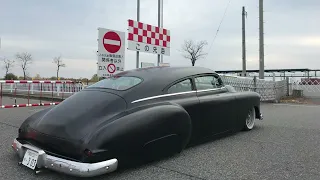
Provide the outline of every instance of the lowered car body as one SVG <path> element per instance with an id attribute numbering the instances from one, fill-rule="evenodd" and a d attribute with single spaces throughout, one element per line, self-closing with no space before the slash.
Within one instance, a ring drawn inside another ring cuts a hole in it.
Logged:
<path id="1" fill-rule="evenodd" d="M 92 177 L 117 170 L 120 164 L 124 164 L 134 157 L 155 157 L 164 153 L 174 153 L 179 152 L 189 145 L 203 139 L 241 130 L 252 130 L 255 119 L 263 119 L 260 110 L 260 95 L 254 92 L 236 92 L 232 87 L 224 85 L 219 75 L 210 69 L 198 67 L 154 67 L 137 69 L 118 73 L 116 76 L 104 79 L 71 96 L 58 105 L 38 112 L 29 117 L 24 121 L 19 129 L 18 137 L 14 140 L 12 147 L 18 154 L 22 164 L 32 169 L 46 168 L 71 175 L 85 177 Z"/>

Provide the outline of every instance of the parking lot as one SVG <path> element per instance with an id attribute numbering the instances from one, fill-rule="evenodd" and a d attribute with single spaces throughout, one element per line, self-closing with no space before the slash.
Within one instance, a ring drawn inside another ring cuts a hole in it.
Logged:
<path id="1" fill-rule="evenodd" d="M 315 180 L 320 178 L 320 106 L 314 105 L 262 104 L 262 111 L 264 115 L 264 121 L 257 121 L 254 130 L 247 132 L 242 132 L 217 140 L 186 149 L 180 154 L 164 160 L 141 166 L 90 179 L 131 179 L 173 180 L 179 179 L 183 180 L 190 179 L 198 180 L 209 179 L 252 179 L 256 180 L 269 179 L 306 179 Z M 32 107 L 28 108 L 22 108 L 0 109 L 0 134 L 1 142 L 0 149 L 1 165 L 0 167 L 1 179 L 20 180 L 42 179 L 45 180 L 78 179 L 69 176 L 47 171 L 36 175 L 26 167 L 18 166 L 18 160 L 11 148 L 12 141 L 17 135 L 18 128 L 25 118 L 37 111 L 48 107 Z M 14 101 L 8 98 L 3 98 L 3 104 L 12 104 Z M 26 103 L 26 100 L 18 99 L 18 103 Z M 39 102 L 37 99 L 32 102 Z"/>

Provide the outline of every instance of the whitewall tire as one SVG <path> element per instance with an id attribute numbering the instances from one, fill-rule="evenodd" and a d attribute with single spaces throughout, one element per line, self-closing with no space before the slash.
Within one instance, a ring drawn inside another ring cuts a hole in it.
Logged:
<path id="1" fill-rule="evenodd" d="M 246 118 L 245 123 L 244 130 L 249 131 L 247 130 L 252 130 L 254 128 L 256 116 L 255 112 L 255 108 L 253 107 L 251 108 L 250 108 Z"/>

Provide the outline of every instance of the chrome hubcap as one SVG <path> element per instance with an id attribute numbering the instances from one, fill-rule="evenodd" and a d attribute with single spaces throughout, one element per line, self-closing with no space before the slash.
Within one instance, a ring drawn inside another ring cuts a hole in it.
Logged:
<path id="1" fill-rule="evenodd" d="M 246 121 L 246 124 L 249 129 L 252 129 L 254 125 L 254 121 L 255 119 L 254 115 L 254 111 L 255 110 L 251 109 L 248 114 Z"/>

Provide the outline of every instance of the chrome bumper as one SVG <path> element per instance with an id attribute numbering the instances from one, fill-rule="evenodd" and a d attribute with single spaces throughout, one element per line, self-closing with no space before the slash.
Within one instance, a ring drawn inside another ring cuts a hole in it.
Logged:
<path id="1" fill-rule="evenodd" d="M 47 154 L 42 150 L 34 146 L 31 146 L 27 144 L 22 144 L 18 141 L 15 138 L 12 144 L 12 146 L 13 150 L 17 153 L 21 161 L 23 161 L 22 160 L 27 149 L 32 150 L 38 153 L 39 154 L 37 163 L 36 167 L 40 169 L 42 168 L 46 168 L 55 171 L 78 177 L 91 177 L 100 175 L 112 172 L 116 170 L 118 166 L 118 160 L 116 159 L 111 159 L 109 160 L 96 163 L 82 163 L 68 160 L 49 155 Z"/>

